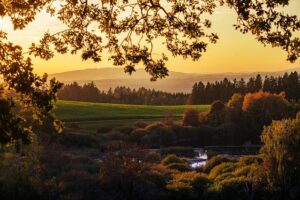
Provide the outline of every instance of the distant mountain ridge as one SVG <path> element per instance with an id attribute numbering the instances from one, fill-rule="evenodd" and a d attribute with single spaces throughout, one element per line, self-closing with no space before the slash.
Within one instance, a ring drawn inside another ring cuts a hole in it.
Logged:
<path id="1" fill-rule="evenodd" d="M 170 92 L 184 92 L 186 93 L 191 92 L 192 85 L 196 82 L 201 81 L 205 83 L 209 81 L 219 81 L 224 79 L 225 77 L 231 80 L 236 79 L 244 78 L 246 80 L 250 78 L 259 74 L 263 77 L 267 75 L 270 76 L 277 76 L 282 75 L 286 72 L 296 71 L 300 72 L 300 68 L 295 68 L 286 70 L 271 72 L 253 72 L 235 73 L 231 72 L 223 73 L 208 74 L 188 73 L 170 71 L 169 76 L 164 79 L 158 80 L 155 82 L 150 82 L 150 76 L 142 69 L 137 69 L 136 72 L 131 75 L 125 74 L 122 68 L 96 68 L 92 69 L 86 69 L 82 70 L 70 71 L 59 73 L 49 75 L 49 77 L 56 77 L 58 80 L 67 84 L 75 81 L 81 84 L 87 83 L 93 81 L 97 86 L 100 90 L 104 90 L 106 91 L 110 88 L 114 88 L 118 86 L 124 86 L 132 88 L 138 88 L 142 87 Z"/>

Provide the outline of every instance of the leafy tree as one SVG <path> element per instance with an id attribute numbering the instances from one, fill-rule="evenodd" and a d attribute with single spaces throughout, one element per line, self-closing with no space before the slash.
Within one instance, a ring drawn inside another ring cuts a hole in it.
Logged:
<path id="1" fill-rule="evenodd" d="M 215 126 L 219 125 L 225 122 L 226 108 L 226 106 L 223 102 L 219 101 L 214 101 L 211 105 L 210 111 L 208 112 L 207 117 L 207 122 L 212 125 Z"/>
<path id="2" fill-rule="evenodd" d="M 209 180 L 205 174 L 202 174 L 194 172 L 184 172 L 182 173 L 178 173 L 173 175 L 173 179 L 170 181 L 166 187 L 169 190 L 171 194 L 170 199 L 197 199 L 201 198 L 201 197 L 209 184 Z"/>
<path id="3" fill-rule="evenodd" d="M 184 126 L 197 126 L 199 123 L 199 112 L 197 110 L 193 109 L 187 109 L 189 110 L 185 110 L 183 116 L 182 122 Z"/>
<path id="4" fill-rule="evenodd" d="M 295 119 L 291 120 L 273 121 L 271 125 L 265 128 L 262 134 L 261 138 L 264 144 L 261 150 L 262 155 L 264 164 L 264 168 L 267 174 L 270 188 L 273 192 L 279 192 L 279 199 L 297 199 L 300 194 L 300 157 L 299 153 L 300 149 L 300 118 Z"/>
<path id="5" fill-rule="evenodd" d="M 232 116 L 229 118 L 233 119 L 231 121 L 237 122 L 241 121 L 242 115 L 242 107 L 244 99 L 244 96 L 238 93 L 235 93 L 228 102 L 227 105 L 231 112 Z"/>
<path id="6" fill-rule="evenodd" d="M 121 150 L 119 155 L 110 155 L 104 158 L 100 168 L 99 178 L 101 186 L 101 188 L 105 188 L 105 192 L 108 198 L 111 199 L 157 199 L 159 194 L 156 190 L 156 181 L 162 179 L 159 174 L 152 171 L 149 164 L 145 159 L 147 158 L 147 153 L 139 149 L 135 148 L 131 146 L 131 147 L 126 150 Z"/>
<path id="7" fill-rule="evenodd" d="M 245 95 L 243 103 L 243 111 L 260 127 L 264 126 L 265 125 L 269 125 L 272 121 L 273 120 L 281 119 L 287 117 L 288 117 L 288 109 L 289 103 L 285 98 L 280 95 L 274 94 L 272 94 L 268 92 L 257 92 L 255 93 L 249 93 Z"/>
<path id="8" fill-rule="evenodd" d="M 34 74 L 30 58 L 25 58 L 21 47 L 13 44 L 7 40 L 7 34 L 0 30 L 0 74 L 1 80 L 0 97 L 1 101 L 0 116 L 0 122 L 1 126 L 0 133 L 1 136 L 0 145 L 5 145 L 17 141 L 29 142 L 30 136 L 33 132 L 32 129 L 35 122 L 42 123 L 43 119 L 47 118 L 52 120 L 53 124 L 59 129 L 61 128 L 61 124 L 50 114 L 53 108 L 53 102 L 56 98 L 56 94 L 62 85 L 54 79 L 47 81 L 47 74 L 41 77 Z M 4 2 L 0 1 L 0 16 L 11 15 L 12 17 L 12 22 L 16 25 L 22 26 L 22 22 L 14 18 L 20 10 L 24 10 L 22 8 L 18 9 L 13 6 L 13 2 L 8 3 L 8 4 L 12 3 L 11 7 L 4 6 Z M 28 18 L 23 20 L 31 21 Z"/>

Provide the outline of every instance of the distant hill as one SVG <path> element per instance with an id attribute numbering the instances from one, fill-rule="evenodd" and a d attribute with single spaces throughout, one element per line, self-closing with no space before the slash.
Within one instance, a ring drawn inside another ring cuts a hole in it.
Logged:
<path id="1" fill-rule="evenodd" d="M 271 76 L 271 75 L 275 76 L 282 75 L 286 72 L 296 71 L 300 72 L 300 68 L 296 68 L 282 71 L 268 72 L 232 73 L 231 72 L 225 73 L 205 74 L 189 73 L 175 72 L 173 71 L 169 72 L 169 77 L 155 82 L 150 82 L 150 76 L 142 69 L 137 69 L 137 71 L 131 75 L 125 74 L 122 68 L 100 68 L 96 69 L 86 69 L 82 70 L 70 71 L 48 75 L 51 77 L 55 77 L 62 82 L 66 83 L 70 83 L 76 81 L 80 84 L 88 83 L 92 81 L 96 84 L 99 89 L 107 91 L 109 88 L 113 88 L 117 86 L 126 86 L 132 88 L 137 88 L 142 87 L 171 92 L 191 92 L 191 89 L 194 83 L 200 81 L 204 82 L 213 81 L 218 81 L 223 79 L 226 77 L 231 80 L 235 78 L 238 79 L 243 78 L 246 80 L 260 73 L 263 77 L 267 75 Z"/>

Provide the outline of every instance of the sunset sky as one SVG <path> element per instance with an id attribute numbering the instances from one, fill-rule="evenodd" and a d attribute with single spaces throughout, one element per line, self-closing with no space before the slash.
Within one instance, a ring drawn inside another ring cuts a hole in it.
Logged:
<path id="1" fill-rule="evenodd" d="M 274 71 L 300 67 L 300 59 L 296 62 L 292 64 L 286 61 L 287 53 L 278 48 L 273 48 L 269 46 L 265 47 L 256 41 L 254 37 L 250 34 L 244 35 L 238 31 L 234 30 L 233 25 L 236 19 L 236 14 L 227 8 L 218 8 L 212 18 L 213 26 L 212 31 L 218 33 L 220 39 L 217 44 L 210 44 L 207 51 L 199 61 L 194 62 L 190 60 L 184 60 L 180 57 L 174 58 L 170 56 L 167 66 L 170 70 L 183 72 L 206 73 L 263 71 Z M 22 46 L 26 49 L 32 42 L 36 42 L 40 39 L 44 32 L 49 30 L 52 34 L 64 28 L 60 22 L 54 18 L 50 18 L 46 13 L 40 13 L 35 21 L 28 25 L 27 28 L 21 31 L 13 31 L 12 26 L 8 20 L 0 20 L 0 28 L 9 34 L 9 39 Z M 90 61 L 82 61 L 80 55 L 58 55 L 49 61 L 45 61 L 34 58 L 34 63 L 35 71 L 40 74 L 44 72 L 51 73 L 89 68 L 114 67 L 111 63 L 107 61 L 107 57 L 103 55 L 103 61 L 99 63 L 94 63 Z M 297 14 L 300 18 L 300 0 L 292 0 L 288 8 L 284 9 L 290 14 Z M 162 44 L 158 43 L 156 45 L 160 46 Z M 163 48 L 158 48 L 163 51 Z"/>

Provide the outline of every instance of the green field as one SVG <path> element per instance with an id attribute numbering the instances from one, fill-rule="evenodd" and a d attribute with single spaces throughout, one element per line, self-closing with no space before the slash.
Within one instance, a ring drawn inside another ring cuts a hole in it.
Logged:
<path id="1" fill-rule="evenodd" d="M 159 118 L 163 118 L 167 116 L 176 117 L 180 117 L 185 110 L 191 108 L 196 109 L 200 111 L 207 111 L 210 107 L 207 105 L 191 105 L 169 106 L 159 106 L 137 105 L 111 104 L 101 103 L 78 102 L 67 101 L 58 101 L 56 105 L 56 114 L 59 119 L 63 121 L 82 121 L 105 120 L 133 119 L 144 119 Z"/>
<path id="2" fill-rule="evenodd" d="M 151 122 L 162 119 L 167 118 L 172 118 L 176 119 L 180 118 L 185 110 L 191 108 L 201 111 L 207 111 L 210 107 L 207 105 L 191 105 L 169 106 L 159 106 L 137 105 L 112 104 L 102 103 L 76 102 L 70 101 L 57 101 L 55 112 L 57 117 L 68 124 L 73 123 L 77 123 L 82 129 L 89 130 L 93 131 L 100 127 L 105 126 L 112 126 L 116 127 L 125 126 L 130 126 L 138 120 L 142 120 L 146 122 Z"/>

